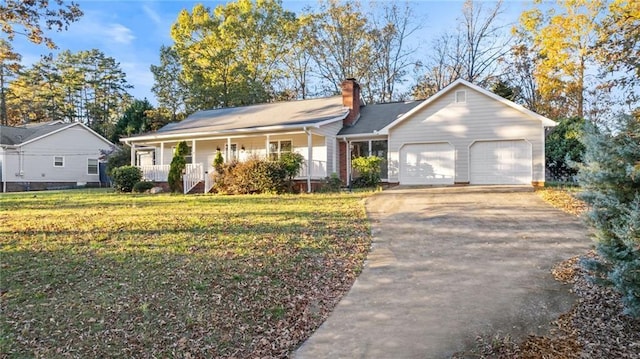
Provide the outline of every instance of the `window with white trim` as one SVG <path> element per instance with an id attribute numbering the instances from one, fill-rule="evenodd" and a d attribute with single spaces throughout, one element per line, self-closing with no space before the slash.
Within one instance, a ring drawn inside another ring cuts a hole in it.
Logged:
<path id="1" fill-rule="evenodd" d="M 460 90 L 455 92 L 455 102 L 458 103 L 465 103 L 466 101 L 466 91 L 464 90 Z"/>
<path id="2" fill-rule="evenodd" d="M 283 153 L 288 153 L 292 152 L 292 141 L 288 140 L 280 140 L 278 141 L 271 141 L 269 144 L 269 158 L 272 160 L 278 160 Z"/>
<path id="3" fill-rule="evenodd" d="M 54 156 L 53 166 L 56 167 L 64 167 L 64 157 L 62 156 Z"/>
<path id="4" fill-rule="evenodd" d="M 231 143 L 229 148 L 229 144 L 225 144 L 225 149 L 228 153 L 229 156 L 228 157 L 229 162 L 237 161 L 238 159 L 238 145 L 235 143 Z"/>
<path id="5" fill-rule="evenodd" d="M 96 159 L 88 159 L 87 164 L 87 174 L 92 175 L 96 175 L 99 173 L 98 164 L 98 160 Z"/>

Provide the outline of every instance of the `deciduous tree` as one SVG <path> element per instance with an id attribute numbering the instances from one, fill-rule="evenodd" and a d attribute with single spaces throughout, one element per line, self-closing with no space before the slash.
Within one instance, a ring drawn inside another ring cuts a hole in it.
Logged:
<path id="1" fill-rule="evenodd" d="M 534 51 L 540 54 L 534 70 L 541 96 L 548 102 L 555 103 L 556 107 L 565 109 L 565 115 L 572 116 L 585 117 L 585 94 L 587 89 L 586 76 L 588 68 L 594 63 L 595 55 L 593 48 L 597 39 L 598 20 L 605 9 L 604 2 L 600 0 L 558 0 L 557 5 L 544 11 L 540 7 L 540 0 L 537 6 L 522 13 L 519 26 L 515 29 L 517 34 L 531 42 Z M 569 103 L 562 103 L 567 99 Z"/>
<path id="2" fill-rule="evenodd" d="M 381 8 L 371 14 L 373 28 L 370 35 L 373 49 L 372 54 L 372 67 L 369 72 L 368 86 L 375 102 L 389 102 L 397 99 L 396 86 L 405 81 L 407 72 L 415 63 L 413 56 L 416 48 L 409 48 L 407 43 L 409 39 L 421 27 L 412 21 L 414 14 L 408 3 L 401 5 L 395 2 L 384 3 Z"/>
<path id="3" fill-rule="evenodd" d="M 361 80 L 368 78 L 372 65 L 372 42 L 370 38 L 370 30 L 366 16 L 362 11 L 359 1 L 342 3 L 337 0 L 321 1 L 318 13 L 312 14 L 312 28 L 309 40 L 309 52 L 314 62 L 318 77 L 324 80 L 325 91 L 330 94 L 339 93 L 340 85 L 344 79 L 355 78 L 361 81 L 364 97 L 373 98 L 371 91 L 366 91 L 369 82 Z"/>
<path id="4" fill-rule="evenodd" d="M 624 90 L 626 103 L 631 105 L 638 104 L 640 93 L 640 2 L 633 0 L 613 0 L 608 7 L 608 14 L 604 17 L 598 30 L 598 36 L 596 46 L 596 59 L 603 65 L 601 69 L 601 76 L 614 86 L 619 86 Z"/>
<path id="5" fill-rule="evenodd" d="M 52 49 L 56 47 L 55 43 L 49 36 L 45 35 L 45 30 L 50 30 L 57 31 L 66 30 L 71 23 L 77 21 L 83 14 L 78 5 L 73 2 L 67 4 L 62 0 L 4 0 L 0 7 L 0 27 L 7 36 L 9 41 L 13 40 L 16 34 L 24 35 L 32 42 L 36 44 L 44 43 L 48 47 Z"/>
<path id="6" fill-rule="evenodd" d="M 168 109 L 171 113 L 170 120 L 175 122 L 181 114 L 185 112 L 185 98 L 189 95 L 187 85 L 183 77 L 182 68 L 178 55 L 173 47 L 167 46 L 162 46 L 160 50 L 160 65 L 151 65 L 150 69 L 154 77 L 154 84 L 151 91 L 156 95 L 159 107 Z"/>
<path id="7" fill-rule="evenodd" d="M 494 82 L 499 75 L 499 63 L 508 52 L 510 47 L 510 39 L 507 35 L 503 26 L 499 25 L 498 20 L 503 11 L 502 1 L 498 1 L 493 8 L 485 8 L 483 4 L 472 0 L 466 0 L 462 9 L 462 16 L 458 18 L 457 28 L 452 31 L 446 31 L 432 42 L 431 54 L 423 66 L 422 73 L 413 89 L 414 97 L 418 98 L 435 93 L 459 78 L 484 86 Z"/>
<path id="8" fill-rule="evenodd" d="M 211 107 L 223 107 L 264 102 L 270 100 L 273 95 L 272 83 L 281 71 L 279 64 L 287 52 L 295 34 L 296 26 L 295 15 L 283 9 L 279 1 L 271 0 L 255 1 L 247 0 L 240 0 L 216 7 L 213 12 L 202 5 L 196 5 L 191 12 L 183 10 L 174 24 L 171 33 L 175 43 L 174 47 L 180 59 L 185 78 L 192 83 L 202 83 L 213 97 Z"/>

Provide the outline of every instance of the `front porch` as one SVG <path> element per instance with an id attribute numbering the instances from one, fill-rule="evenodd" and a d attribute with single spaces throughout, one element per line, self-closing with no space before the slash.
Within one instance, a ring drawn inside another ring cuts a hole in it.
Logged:
<path id="1" fill-rule="evenodd" d="M 209 193 L 213 187 L 215 171 L 211 166 L 206 172 L 205 170 L 208 166 L 203 163 L 190 163 L 186 165 L 185 172 L 183 176 L 183 186 L 185 194 L 192 192 L 200 183 L 204 183 L 202 193 Z M 312 160 L 311 173 L 309 177 L 307 161 L 304 162 L 300 171 L 294 180 L 299 181 L 303 181 L 309 179 L 312 181 L 317 181 L 322 180 L 327 177 L 326 172 L 326 161 Z M 136 165 L 142 172 L 144 180 L 155 182 L 167 182 L 170 165 Z"/>
<path id="2" fill-rule="evenodd" d="M 307 182 L 307 191 L 311 191 L 311 181 L 317 182 L 327 177 L 332 173 L 336 173 L 337 151 L 335 138 L 324 136 L 307 131 L 267 134 L 259 136 L 234 136 L 192 139 L 186 141 L 191 151 L 186 157 L 187 164 L 183 178 L 184 194 L 197 190 L 206 193 L 210 192 L 213 186 L 213 179 L 215 172 L 213 163 L 217 153 L 221 153 L 226 164 L 237 160 L 241 162 L 253 157 L 276 160 L 284 153 L 291 152 L 300 153 L 304 158 L 303 166 L 294 180 Z M 132 144 L 131 164 L 141 169 L 145 180 L 156 182 L 167 182 L 170 165 L 174 150 L 179 140 L 154 142 L 148 141 L 143 144 Z"/>

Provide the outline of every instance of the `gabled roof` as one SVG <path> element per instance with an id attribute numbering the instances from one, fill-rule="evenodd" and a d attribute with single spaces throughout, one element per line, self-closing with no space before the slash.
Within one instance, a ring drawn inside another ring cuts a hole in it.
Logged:
<path id="1" fill-rule="evenodd" d="M 529 110 L 524 107 L 506 99 L 489 91 L 462 79 L 458 79 L 427 99 L 411 110 L 387 125 L 380 131 L 381 133 L 388 134 L 389 129 L 394 127 L 417 112 L 434 102 L 449 92 L 458 85 L 463 85 L 510 107 L 528 116 L 541 121 L 544 127 L 553 127 L 557 125 L 555 121 Z"/>
<path id="2" fill-rule="evenodd" d="M 374 134 L 401 116 L 410 111 L 423 101 L 408 101 L 406 102 L 383 103 L 377 104 L 370 104 L 360 108 L 360 118 L 353 126 L 345 127 L 338 133 L 338 136 L 346 136 L 355 135 Z"/>
<path id="3" fill-rule="evenodd" d="M 75 126 L 79 126 L 85 129 L 98 138 L 109 145 L 113 145 L 112 143 L 88 127 L 81 123 L 64 123 L 61 121 L 49 121 L 51 122 L 39 123 L 33 123 L 25 127 L 20 127 L 0 126 L 0 145 L 11 146 L 22 146 L 53 134 Z"/>
<path id="4" fill-rule="evenodd" d="M 209 110 L 193 113 L 181 122 L 169 124 L 154 132 L 121 139 L 122 142 L 162 138 L 173 138 L 186 135 L 193 136 L 202 136 L 216 134 L 244 133 L 252 131 L 264 131 L 291 128 L 302 128 L 306 126 L 319 126 L 324 124 L 342 120 L 347 116 L 349 110 L 343 106 L 341 96 L 306 100 L 282 102 Z"/>

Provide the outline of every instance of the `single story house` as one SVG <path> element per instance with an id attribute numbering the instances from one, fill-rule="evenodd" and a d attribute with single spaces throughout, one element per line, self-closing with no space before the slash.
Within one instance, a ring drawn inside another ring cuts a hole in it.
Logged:
<path id="1" fill-rule="evenodd" d="M 173 150 L 178 141 L 187 141 L 191 149 L 185 176 L 185 192 L 200 182 L 206 182 L 205 191 L 210 190 L 213 159 L 217 151 L 221 151 L 226 161 L 242 160 L 252 155 L 275 159 L 284 152 L 294 151 L 301 153 L 305 159 L 304 167 L 296 179 L 305 181 L 310 192 L 314 183 L 336 172 L 346 185 L 352 180 L 351 159 L 360 156 L 376 155 L 384 159 L 381 170 L 383 181 L 409 185 L 498 184 L 518 184 L 541 185 L 545 178 L 545 127 L 556 126 L 555 122 L 460 78 L 427 100 L 366 105 L 361 99 L 359 85 L 353 78 L 342 82 L 342 96 L 210 110 L 194 113 L 181 122 L 168 125 L 155 132 L 120 139 L 132 147 L 132 164 L 140 167 L 148 180 L 166 181 Z"/>
<path id="2" fill-rule="evenodd" d="M 81 186 L 96 186 L 100 185 L 99 166 L 99 160 L 102 155 L 100 150 L 109 150 L 115 145 L 82 123 L 64 123 L 60 120 L 43 123 L 36 123 L 21 127 L 0 126 L 0 176 L 3 192 L 54 189 Z"/>

